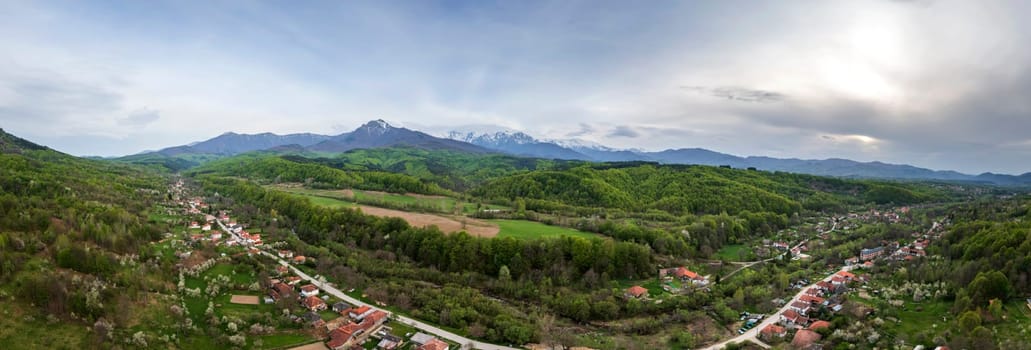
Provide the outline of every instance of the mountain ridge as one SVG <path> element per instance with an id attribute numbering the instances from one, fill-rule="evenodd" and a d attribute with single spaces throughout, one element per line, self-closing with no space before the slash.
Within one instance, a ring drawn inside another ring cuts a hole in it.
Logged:
<path id="1" fill-rule="evenodd" d="M 779 171 L 837 177 L 978 182 L 1009 186 L 1031 185 L 1031 173 L 1017 175 L 997 174 L 987 172 L 980 174 L 967 174 L 949 170 L 934 170 L 906 164 L 894 164 L 877 161 L 863 162 L 839 158 L 818 159 L 778 158 L 763 156 L 738 156 L 701 148 L 672 148 L 660 151 L 648 151 L 612 148 L 598 143 L 576 139 L 558 140 L 536 138 L 524 132 L 502 127 L 479 126 L 474 130 L 452 130 L 436 136 L 419 131 L 391 125 L 380 118 L 365 123 L 352 131 L 333 136 L 310 133 L 279 135 L 273 133 L 245 134 L 227 132 L 213 138 L 188 145 L 168 147 L 155 152 L 119 158 L 144 158 L 154 155 L 171 158 L 202 155 L 227 156 L 253 151 L 312 152 L 337 153 L 351 150 L 402 146 L 434 150 L 445 150 L 476 153 L 500 153 L 536 158 L 609 162 L 640 161 L 668 164 L 691 164 L 745 168 L 768 171 Z"/>

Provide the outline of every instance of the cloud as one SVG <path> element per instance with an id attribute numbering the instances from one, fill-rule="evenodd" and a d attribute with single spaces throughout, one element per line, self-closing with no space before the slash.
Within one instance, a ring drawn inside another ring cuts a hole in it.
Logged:
<path id="1" fill-rule="evenodd" d="M 763 103 L 781 102 L 788 97 L 784 94 L 772 91 L 729 86 L 714 87 L 694 86 L 683 86 L 680 88 L 696 93 L 720 98 L 732 101 Z"/>
<path id="2" fill-rule="evenodd" d="M 596 131 L 594 127 L 589 124 L 585 123 L 579 123 L 579 129 L 575 131 L 570 132 L 565 135 L 567 137 L 572 137 L 572 138 L 584 136 L 592 134 Z"/>
<path id="3" fill-rule="evenodd" d="M 121 125 L 137 128 L 142 128 L 160 119 L 160 113 L 155 110 L 143 109 L 131 113 L 125 118 L 119 119 L 118 122 Z"/>
<path id="4" fill-rule="evenodd" d="M 642 135 L 638 131 L 631 127 L 627 126 L 617 126 L 607 134 L 607 137 L 615 137 L 636 138 Z"/>

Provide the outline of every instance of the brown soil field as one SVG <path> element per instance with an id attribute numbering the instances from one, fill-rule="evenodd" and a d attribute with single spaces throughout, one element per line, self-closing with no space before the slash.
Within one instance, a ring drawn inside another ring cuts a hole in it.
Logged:
<path id="1" fill-rule="evenodd" d="M 317 343 L 313 343 L 301 346 L 295 347 L 288 350 L 328 350 L 328 348 L 321 342 L 315 342 Z"/>
<path id="2" fill-rule="evenodd" d="M 497 225 L 481 220 L 470 218 L 463 218 L 466 222 L 464 230 L 461 221 L 448 217 L 437 215 L 407 212 L 361 205 L 360 207 L 362 212 L 366 214 L 383 217 L 397 217 L 403 219 L 413 226 L 420 227 L 435 225 L 442 231 L 446 233 L 458 232 L 463 230 L 469 233 L 470 235 L 482 237 L 495 237 L 498 233 L 500 229 Z"/>
<path id="3" fill-rule="evenodd" d="M 238 295 L 232 295 L 230 302 L 235 304 L 256 305 L 260 304 L 260 300 L 258 296 Z"/>

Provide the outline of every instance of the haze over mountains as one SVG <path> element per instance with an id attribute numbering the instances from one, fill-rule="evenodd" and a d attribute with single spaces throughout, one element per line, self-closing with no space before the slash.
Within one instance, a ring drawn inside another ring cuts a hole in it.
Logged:
<path id="1" fill-rule="evenodd" d="M 787 159 L 758 156 L 741 157 L 700 148 L 681 148 L 652 152 L 637 150 L 616 149 L 581 140 L 541 140 L 519 131 L 501 128 L 456 129 L 439 136 L 392 125 L 382 120 L 373 120 L 352 131 L 333 136 L 307 133 L 282 135 L 267 133 L 249 135 L 229 132 L 211 139 L 187 145 L 167 148 L 158 151 L 126 157 L 135 158 L 150 156 L 177 157 L 192 155 L 230 156 L 247 152 L 264 150 L 302 152 L 335 153 L 358 149 L 402 146 L 433 150 L 444 150 L 475 153 L 500 153 L 527 157 L 608 162 L 617 161 L 644 161 L 671 164 L 693 164 L 800 173 L 825 176 L 845 177 L 988 182 L 1000 185 L 1031 185 L 1031 172 L 1019 176 L 987 173 L 973 175 L 950 171 L 933 170 L 909 165 L 877 162 L 861 162 L 837 158 L 819 160 Z"/>

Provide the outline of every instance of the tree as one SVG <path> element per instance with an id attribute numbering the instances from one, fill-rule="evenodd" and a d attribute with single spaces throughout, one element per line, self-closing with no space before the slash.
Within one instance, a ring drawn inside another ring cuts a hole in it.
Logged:
<path id="1" fill-rule="evenodd" d="M 502 265 L 499 270 L 498 275 L 498 279 L 502 282 L 506 283 L 511 281 L 511 274 L 509 269 L 507 265 Z"/>
<path id="2" fill-rule="evenodd" d="M 1005 275 L 998 271 L 993 271 L 989 272 L 980 272 L 967 287 L 968 292 L 971 296 L 972 302 L 976 305 L 984 305 L 988 300 L 996 298 L 1004 300 L 1007 299 L 1011 291 L 1011 286 L 1009 281 Z"/>
<path id="3" fill-rule="evenodd" d="M 965 331 L 969 332 L 980 326 L 982 322 L 981 316 L 977 312 L 973 311 L 966 311 L 959 317 L 958 322 L 961 329 Z"/>

